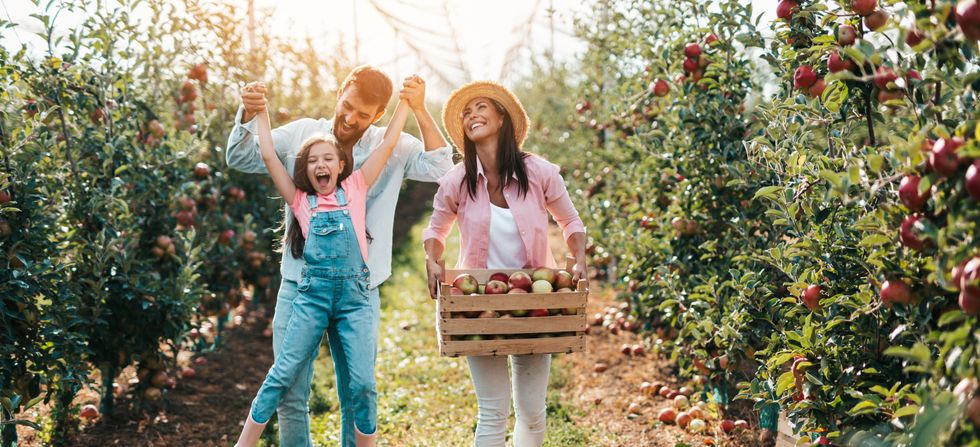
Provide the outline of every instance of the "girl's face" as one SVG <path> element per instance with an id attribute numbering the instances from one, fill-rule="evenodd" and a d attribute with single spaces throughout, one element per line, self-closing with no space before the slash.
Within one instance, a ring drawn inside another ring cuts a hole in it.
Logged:
<path id="1" fill-rule="evenodd" d="M 503 124 L 503 116 L 497 109 L 494 104 L 490 99 L 481 97 L 471 100 L 462 111 L 461 116 L 463 122 L 464 132 L 469 139 L 475 143 L 496 135 L 499 131 Z"/>
<path id="2" fill-rule="evenodd" d="M 319 142 L 311 146 L 308 154 L 307 163 L 307 175 L 310 182 L 318 194 L 326 195 L 331 193 L 335 190 L 337 178 L 343 171 L 345 164 L 338 152 L 339 148 L 329 143 L 323 142 Z"/>

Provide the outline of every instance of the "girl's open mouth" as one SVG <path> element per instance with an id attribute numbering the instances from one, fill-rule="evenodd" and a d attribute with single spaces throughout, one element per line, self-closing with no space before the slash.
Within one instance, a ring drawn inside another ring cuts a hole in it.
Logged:
<path id="1" fill-rule="evenodd" d="M 316 175 L 316 181 L 319 189 L 327 189 L 330 183 L 331 175 L 327 173 L 321 173 Z"/>

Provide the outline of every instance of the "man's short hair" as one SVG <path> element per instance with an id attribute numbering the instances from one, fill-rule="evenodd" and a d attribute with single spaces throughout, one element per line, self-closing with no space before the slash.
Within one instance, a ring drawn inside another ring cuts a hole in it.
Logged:
<path id="1" fill-rule="evenodd" d="M 377 68 L 367 65 L 361 65 L 353 69 L 344 80 L 341 87 L 341 92 L 345 91 L 349 86 L 353 85 L 357 87 L 359 97 L 365 101 L 372 104 L 377 104 L 379 112 L 385 109 L 391 97 L 393 90 L 392 82 L 389 77 Z"/>

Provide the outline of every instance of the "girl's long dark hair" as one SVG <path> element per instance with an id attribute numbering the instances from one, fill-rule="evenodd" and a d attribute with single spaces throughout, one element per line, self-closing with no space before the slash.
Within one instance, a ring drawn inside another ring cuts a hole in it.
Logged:
<path id="1" fill-rule="evenodd" d="M 293 182 L 297 189 L 315 196 L 317 192 L 310 182 L 307 173 L 309 153 L 312 147 L 319 143 L 325 143 L 333 147 L 339 157 L 344 163 L 344 167 L 336 181 L 337 186 L 353 172 L 353 162 L 352 155 L 341 149 L 339 144 L 334 136 L 321 134 L 309 137 L 303 144 L 296 158 L 293 173 Z M 302 258 L 305 245 L 305 239 L 302 233 L 298 220 L 294 214 L 290 224 L 287 239 L 291 255 L 296 259 Z M 307 206 L 305 203 L 299 206 Z"/>
<path id="2" fill-rule="evenodd" d="M 521 150 L 518 146 L 511 118 L 503 106 L 496 101 L 491 101 L 503 118 L 503 122 L 498 134 L 497 162 L 499 173 L 501 177 L 501 188 L 508 187 L 516 176 L 518 191 L 522 198 L 526 196 L 529 186 L 524 160 L 529 154 Z M 464 134 L 463 162 L 465 169 L 465 175 L 461 185 L 465 185 L 471 198 L 475 197 L 477 185 L 477 159 L 475 143 Z"/>

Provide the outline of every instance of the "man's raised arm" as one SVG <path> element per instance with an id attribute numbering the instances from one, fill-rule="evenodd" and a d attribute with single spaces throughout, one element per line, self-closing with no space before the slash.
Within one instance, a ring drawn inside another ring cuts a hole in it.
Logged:
<path id="1" fill-rule="evenodd" d="M 253 87 L 249 89 L 243 89 L 242 96 L 242 103 L 235 118 L 235 123 L 229 137 L 226 149 L 226 162 L 229 167 L 242 172 L 251 173 L 268 173 L 259 149 L 257 134 L 256 114 L 265 110 L 267 106 L 264 87 Z M 285 165 L 287 157 L 294 156 L 298 150 L 303 138 L 315 128 L 316 121 L 311 119 L 301 119 L 272 130 L 272 137 L 275 150 L 279 158 Z"/>

